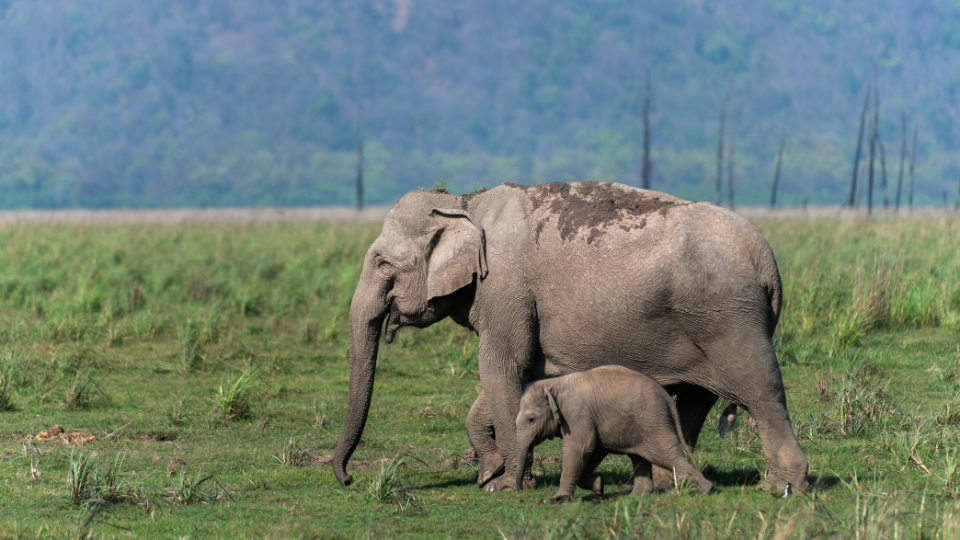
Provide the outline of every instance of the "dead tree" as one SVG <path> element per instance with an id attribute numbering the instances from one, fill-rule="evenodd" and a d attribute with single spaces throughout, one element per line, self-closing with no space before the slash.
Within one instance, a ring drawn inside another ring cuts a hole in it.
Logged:
<path id="1" fill-rule="evenodd" d="M 726 98 L 724 98 L 721 103 L 717 153 L 717 174 L 715 188 L 714 204 L 720 206 L 722 202 L 721 200 L 722 180 L 723 144 L 724 146 L 724 126 L 725 118 Z"/>
<path id="2" fill-rule="evenodd" d="M 876 148 L 878 140 L 879 101 L 878 94 L 878 85 L 876 81 L 876 64 L 874 64 L 875 81 L 873 86 L 874 96 L 874 108 L 871 124 L 869 156 L 868 182 L 867 191 L 867 214 L 872 215 L 874 179 Z"/>
<path id="3" fill-rule="evenodd" d="M 728 158 L 728 184 L 730 207 L 730 211 L 735 210 L 734 183 L 734 162 L 736 138 L 736 130 L 739 113 L 734 116 L 731 132 L 731 143 Z"/>
<path id="4" fill-rule="evenodd" d="M 910 177 L 908 197 L 909 213 L 912 214 L 913 205 L 914 183 L 914 172 L 916 155 L 917 135 L 917 127 L 914 128 L 913 139 L 910 162 L 909 165 L 909 175 Z"/>
<path id="5" fill-rule="evenodd" d="M 773 210 L 776 205 L 776 198 L 781 168 L 785 142 L 784 137 L 781 137 L 774 177 L 771 196 L 770 209 Z"/>
<path id="6" fill-rule="evenodd" d="M 650 123 L 649 118 L 651 95 L 651 75 L 648 67 L 646 72 L 645 95 L 642 108 L 643 134 L 643 153 L 641 169 L 641 187 L 648 190 L 651 189 L 651 185 L 652 167 L 650 157 Z"/>
<path id="7" fill-rule="evenodd" d="M 856 194 L 858 170 L 862 145 L 863 131 L 871 93 L 871 89 L 869 85 L 865 98 L 860 121 L 860 125 L 858 133 L 858 140 L 856 148 L 850 192 L 847 205 L 851 208 L 854 208 L 856 204 Z"/>
<path id="8" fill-rule="evenodd" d="M 888 191 L 887 186 L 888 186 L 886 169 L 885 166 L 885 150 L 881 139 L 878 133 L 877 137 L 878 145 L 880 152 L 883 198 L 883 206 L 884 210 L 887 210 L 889 206 Z"/>
<path id="9" fill-rule="evenodd" d="M 959 211 L 960 211 L 960 181 L 958 181 L 957 195 L 954 206 L 954 211 L 955 213 Z"/>
<path id="10" fill-rule="evenodd" d="M 362 212 L 364 205 L 363 176 L 363 146 L 364 144 L 361 132 L 361 115 L 360 108 L 358 105 L 355 120 L 356 159 L 356 207 L 358 212 Z"/>
<path id="11" fill-rule="evenodd" d="M 906 133 L 906 126 L 905 113 L 902 111 L 902 147 L 900 164 L 895 204 L 895 212 L 898 213 L 900 205 L 902 185 L 904 169 L 904 163 L 906 155 L 907 146 Z"/>

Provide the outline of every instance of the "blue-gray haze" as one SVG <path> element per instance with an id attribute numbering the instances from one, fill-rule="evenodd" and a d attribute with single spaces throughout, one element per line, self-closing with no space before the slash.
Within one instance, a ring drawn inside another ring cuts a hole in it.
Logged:
<path id="1" fill-rule="evenodd" d="M 942 0 L 601 1 L 519 0 L 456 2 L 445 0 L 167 0 L 0 0 L 0 207 L 352 204 L 356 119 L 365 147 L 368 204 L 389 203 L 405 191 L 445 180 L 457 192 L 508 181 L 526 183 L 588 179 L 639 184 L 642 131 L 640 113 L 646 69 L 651 74 L 653 187 L 698 200 L 713 200 L 720 102 L 728 95 L 727 143 L 736 119 L 736 187 L 738 204 L 766 203 L 780 136 L 787 138 L 779 201 L 838 204 L 847 198 L 861 107 L 876 64 L 879 83 L 879 132 L 885 151 L 889 202 L 893 202 L 902 149 L 901 114 L 906 115 L 908 138 L 918 129 L 916 185 L 918 203 L 939 203 L 945 190 L 952 206 L 960 177 L 956 124 L 960 84 L 960 5 Z M 866 182 L 868 149 L 865 141 L 860 185 Z M 878 161 L 875 204 L 883 204 Z"/>

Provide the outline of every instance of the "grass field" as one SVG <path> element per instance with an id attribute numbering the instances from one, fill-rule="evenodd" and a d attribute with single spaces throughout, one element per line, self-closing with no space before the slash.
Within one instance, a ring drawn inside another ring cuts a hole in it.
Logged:
<path id="1" fill-rule="evenodd" d="M 793 538 L 821 537 L 957 538 L 960 530 L 960 220 L 945 217 L 860 219 L 758 217 L 754 220 L 775 249 L 785 287 L 785 310 L 776 339 L 794 423 L 811 465 L 812 492 L 781 500 L 755 488 L 765 470 L 755 429 L 744 419 L 728 439 L 718 439 L 712 414 L 695 454 L 716 491 L 702 498 L 682 489 L 639 498 L 628 498 L 629 460 L 609 458 L 600 468 L 608 480 L 608 495 L 599 501 L 582 491 L 583 502 L 557 507 L 536 503 L 554 493 L 559 477 L 560 440 L 539 447 L 535 469 L 540 488 L 532 492 L 489 494 L 475 488 L 476 471 L 460 457 L 468 445 L 462 421 L 478 392 L 476 338 L 448 320 L 425 330 L 402 329 L 394 345 L 382 347 L 370 417 L 351 469 L 357 483 L 341 491 L 323 457 L 332 454 L 343 420 L 348 379 L 346 318 L 362 258 L 380 224 L 254 223 L 239 224 L 7 225 L 0 232 L 0 484 L 0 538 L 333 538 L 422 536 L 508 538 Z M 82 444 L 25 439 L 55 425 L 98 437 Z"/>

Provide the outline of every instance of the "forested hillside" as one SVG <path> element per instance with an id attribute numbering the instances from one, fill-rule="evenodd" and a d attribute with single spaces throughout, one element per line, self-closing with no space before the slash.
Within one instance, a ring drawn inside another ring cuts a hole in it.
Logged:
<path id="1" fill-rule="evenodd" d="M 901 151 L 901 111 L 918 131 L 917 202 L 937 203 L 946 189 L 952 205 L 960 175 L 960 137 L 954 128 L 960 104 L 960 5 L 942 0 L 640 1 L 509 0 L 478 2 L 435 0 L 168 0 L 160 3 L 131 0 L 0 0 L 0 207 L 351 204 L 353 193 L 355 120 L 359 114 L 366 152 L 367 203 L 388 203 L 407 190 L 445 180 L 458 192 L 508 181 L 525 183 L 587 179 L 639 184 L 641 133 L 640 112 L 646 68 L 652 76 L 652 150 L 654 187 L 688 198 L 712 201 L 720 102 L 728 93 L 727 136 L 736 118 L 737 203 L 766 203 L 780 136 L 787 137 L 780 202 L 842 203 L 848 189 L 861 106 L 876 60 L 879 74 L 880 124 L 888 175 L 895 182 Z"/>

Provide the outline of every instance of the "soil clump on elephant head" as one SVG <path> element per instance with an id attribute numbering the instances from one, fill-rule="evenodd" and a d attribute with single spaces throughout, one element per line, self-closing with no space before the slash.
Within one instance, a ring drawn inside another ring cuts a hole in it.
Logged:
<path id="1" fill-rule="evenodd" d="M 587 231 L 587 244 L 591 243 L 605 233 L 608 226 L 617 225 L 625 231 L 644 228 L 648 222 L 644 216 L 658 212 L 664 217 L 670 208 L 692 204 L 686 201 L 664 199 L 640 190 L 625 189 L 608 182 L 601 183 L 589 181 L 577 183 L 575 187 L 569 183 L 555 182 L 541 186 L 506 185 L 522 189 L 527 193 L 535 211 L 544 208 L 550 212 L 537 225 L 535 238 L 537 242 L 547 220 L 553 215 L 557 215 L 557 227 L 564 242 L 573 239 L 581 229 Z"/>

